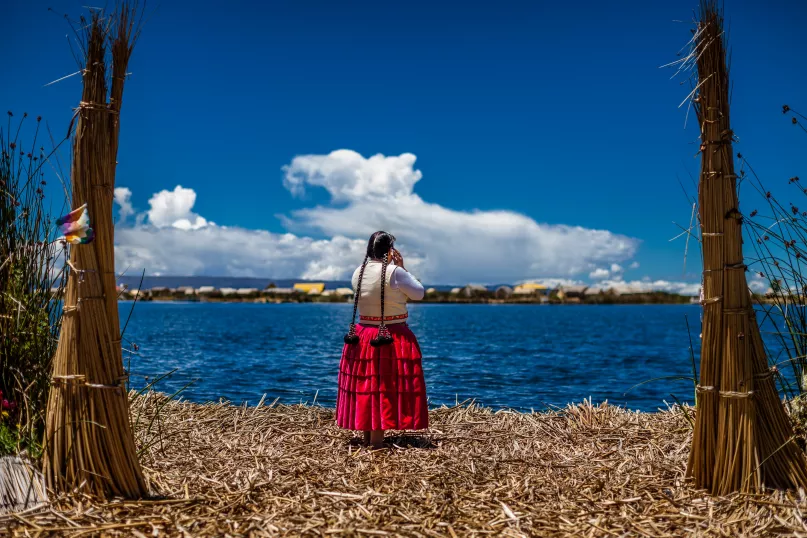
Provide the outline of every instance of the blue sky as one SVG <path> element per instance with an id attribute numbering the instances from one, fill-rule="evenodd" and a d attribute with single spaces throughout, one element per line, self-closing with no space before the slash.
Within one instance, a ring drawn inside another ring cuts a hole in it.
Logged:
<path id="1" fill-rule="evenodd" d="M 131 214 L 119 234 L 122 241 L 140 231 L 156 244 L 234 243 L 249 250 L 258 236 L 242 240 L 233 230 L 261 231 L 280 241 L 288 231 L 305 240 L 284 253 L 275 248 L 232 264 L 219 262 L 214 248 L 187 253 L 186 267 L 142 243 L 128 245 L 124 263 L 145 265 L 148 272 L 226 273 L 265 276 L 336 276 L 354 262 L 360 237 L 375 224 L 390 227 L 412 254 L 413 265 L 436 282 L 562 277 L 590 281 L 589 273 L 618 264 L 625 279 L 697 280 L 698 258 L 690 257 L 688 275 L 682 275 L 684 243 L 667 241 L 678 232 L 671 221 L 688 222 L 691 211 L 677 180 L 695 192 L 688 174 L 697 175 L 695 117 L 684 130 L 685 107 L 677 108 L 690 90 L 662 66 L 689 40 L 694 1 L 642 2 L 431 2 L 190 2 L 165 0 L 147 3 L 148 19 L 133 55 L 125 94 L 117 184 L 130 189 Z M 742 142 L 736 146 L 772 184 L 784 185 L 792 175 L 807 176 L 803 139 L 781 115 L 781 104 L 807 110 L 807 76 L 800 60 L 807 49 L 807 3 L 775 0 L 768 2 L 726 1 L 733 54 L 733 124 Z M 65 131 L 81 89 L 78 76 L 44 88 L 44 84 L 77 70 L 66 39 L 69 27 L 57 13 L 82 14 L 84 1 L 6 1 L 0 9 L 1 52 L 9 58 L 0 103 L 10 110 L 44 116 L 57 133 Z M 326 156 L 337 150 L 350 150 L 364 157 L 412 154 L 423 178 L 406 183 L 423 205 L 378 191 L 371 199 L 339 196 L 341 175 L 354 169 L 377 170 L 365 162 L 341 159 L 331 179 L 318 180 L 332 161 L 299 161 L 304 188 L 293 192 L 283 168 L 299 156 Z M 610 236 L 587 242 L 588 234 L 563 230 L 549 241 L 521 237 L 518 218 L 491 237 L 479 237 L 503 211 L 535 223 L 603 230 L 635 241 L 628 246 Z M 149 200 L 163 189 L 183 198 L 184 221 L 228 228 L 225 236 L 206 230 L 157 230 L 160 220 Z M 477 273 L 467 268 L 486 253 L 462 244 L 508 245 L 495 250 Z M 558 250 L 557 258 L 524 257 L 519 250 Z M 313 265 L 294 257 L 309 248 L 322 257 Z M 409 218 L 431 221 L 407 234 Z M 594 252 L 578 259 L 564 252 L 580 248 Z M 455 265 L 442 250 L 462 250 Z M 345 219 L 361 220 L 365 214 L 370 221 L 351 227 Z M 221 257 L 236 256 L 234 247 L 221 251 Z M 483 212 L 478 227 L 470 220 L 475 213 Z M 498 267 L 522 264 L 521 272 Z M 328 244 L 336 235 L 350 241 Z"/>

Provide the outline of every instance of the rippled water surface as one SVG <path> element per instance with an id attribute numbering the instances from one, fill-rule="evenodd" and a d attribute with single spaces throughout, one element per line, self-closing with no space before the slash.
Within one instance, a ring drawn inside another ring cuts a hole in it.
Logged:
<path id="1" fill-rule="evenodd" d="M 687 305 L 626 306 L 452 305 L 423 304 L 410 307 L 410 325 L 421 343 L 429 397 L 433 405 L 450 404 L 472 398 L 488 406 L 538 410 L 590 398 L 644 410 L 654 410 L 676 400 L 691 401 L 694 386 L 690 380 L 659 380 L 630 389 L 636 384 L 654 378 L 673 375 L 691 376 L 690 340 L 685 317 L 689 320 L 697 357 L 700 307 Z M 255 403 L 263 396 L 291 403 L 316 401 L 325 405 L 334 405 L 338 360 L 352 310 L 349 304 L 285 304 L 137 303 L 124 336 L 140 346 L 139 355 L 131 357 L 132 384 L 142 386 L 145 378 L 179 369 L 156 387 L 170 393 L 195 380 L 183 393 L 186 399 L 201 401 L 223 399 Z M 122 322 L 128 317 L 132 303 L 120 303 Z"/>

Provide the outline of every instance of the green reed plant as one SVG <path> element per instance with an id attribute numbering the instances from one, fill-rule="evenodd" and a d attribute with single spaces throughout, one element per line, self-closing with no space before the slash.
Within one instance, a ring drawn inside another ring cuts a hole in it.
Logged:
<path id="1" fill-rule="evenodd" d="M 61 295 L 65 285 L 64 246 L 56 240 L 57 230 L 51 210 L 62 211 L 65 207 L 64 198 L 52 205 L 45 193 L 46 187 L 45 171 L 53 152 L 47 154 L 41 145 L 41 118 L 36 118 L 31 137 L 24 136 L 31 121 L 25 113 L 17 122 L 9 111 L 7 125 L 0 128 L 0 394 L 0 454 L 27 449 L 35 455 L 41 444 L 50 379 L 50 364 L 57 344 L 61 315 Z"/>
<path id="2" fill-rule="evenodd" d="M 807 187 L 797 175 L 788 179 L 788 186 L 794 196 L 793 200 L 786 202 L 772 194 L 767 188 L 746 157 L 738 153 L 741 168 L 739 174 L 743 184 L 750 185 L 762 198 L 762 206 L 745 215 L 746 232 L 755 255 L 748 266 L 770 287 L 766 293 L 757 295 L 758 306 L 764 318 L 763 327 L 769 340 L 777 343 L 782 352 L 774 354 L 769 353 L 782 391 L 790 402 L 799 403 L 807 389 L 807 278 L 807 212 L 798 207 L 807 205 Z M 801 122 L 807 118 L 785 105 L 782 110 L 791 123 L 807 133 Z M 780 370 L 790 370 L 793 376 L 785 375 Z M 802 196 L 806 198 L 803 204 L 798 203 Z M 791 405 L 791 411 L 797 410 Z"/>

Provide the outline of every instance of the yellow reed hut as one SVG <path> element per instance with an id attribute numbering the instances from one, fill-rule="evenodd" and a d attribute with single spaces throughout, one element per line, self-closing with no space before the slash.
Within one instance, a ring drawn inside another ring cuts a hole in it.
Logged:
<path id="1" fill-rule="evenodd" d="M 293 289 L 299 292 L 311 295 L 317 295 L 322 294 L 325 288 L 325 283 L 294 283 Z"/>

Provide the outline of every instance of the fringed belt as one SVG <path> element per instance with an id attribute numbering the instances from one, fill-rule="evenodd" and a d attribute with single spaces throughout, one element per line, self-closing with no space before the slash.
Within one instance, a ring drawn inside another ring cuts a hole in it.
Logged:
<path id="1" fill-rule="evenodd" d="M 408 313 L 399 315 L 384 317 L 384 321 L 387 322 L 397 320 L 402 320 L 408 318 Z M 374 321 L 379 322 L 383 319 L 379 316 L 370 316 L 360 315 L 360 321 Z"/>

